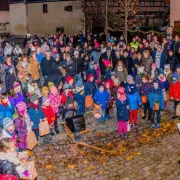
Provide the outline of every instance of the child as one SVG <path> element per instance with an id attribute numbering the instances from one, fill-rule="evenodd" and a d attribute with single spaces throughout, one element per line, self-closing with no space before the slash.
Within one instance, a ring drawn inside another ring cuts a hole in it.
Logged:
<path id="1" fill-rule="evenodd" d="M 61 97 L 58 93 L 58 90 L 54 84 L 52 83 L 49 88 L 50 93 L 48 97 L 50 99 L 50 103 L 53 110 L 55 114 L 54 127 L 56 134 L 57 134 L 61 133 L 59 131 L 57 122 L 59 117 L 59 108 L 61 105 Z"/>
<path id="2" fill-rule="evenodd" d="M 177 64 L 176 67 L 176 71 L 175 71 L 178 75 L 180 79 L 180 64 Z"/>
<path id="3" fill-rule="evenodd" d="M 47 86 L 43 86 L 45 87 L 42 87 L 42 96 L 44 97 L 48 97 L 49 93 L 49 90 Z"/>
<path id="4" fill-rule="evenodd" d="M 74 89 L 74 80 L 72 76 L 67 76 L 66 79 L 67 84 L 69 84 L 70 89 L 73 93 Z"/>
<path id="5" fill-rule="evenodd" d="M 84 115 L 85 111 L 85 93 L 83 84 L 82 80 L 81 80 L 77 81 L 77 82 L 75 86 L 74 99 L 76 106 L 77 109 L 76 112 L 77 115 Z"/>
<path id="6" fill-rule="evenodd" d="M 125 83 L 127 78 L 128 73 L 126 68 L 123 62 L 121 61 L 119 61 L 116 66 L 115 70 L 116 76 L 122 83 Z"/>
<path id="7" fill-rule="evenodd" d="M 0 124 L 2 127 L 3 120 L 4 118 L 9 117 L 11 120 L 13 117 L 14 112 L 15 114 L 15 110 L 14 108 L 11 104 L 8 98 L 8 97 L 7 93 L 2 93 L 1 97 L 0 98 Z"/>
<path id="8" fill-rule="evenodd" d="M 172 119 L 176 119 L 177 118 L 176 114 L 176 110 L 178 103 L 179 105 L 180 99 L 180 84 L 179 77 L 177 73 L 174 73 L 172 76 L 172 81 L 170 85 L 170 97 L 171 99 L 174 103 L 174 117 L 173 115 Z"/>
<path id="9" fill-rule="evenodd" d="M 169 83 L 170 81 L 171 83 L 171 75 L 170 64 L 166 64 L 165 66 L 164 64 L 164 73 Z"/>
<path id="10" fill-rule="evenodd" d="M 167 92 L 169 88 L 169 84 L 168 80 L 167 80 L 165 75 L 163 71 L 160 70 L 158 78 L 159 86 L 162 90 L 164 93 L 166 91 Z"/>
<path id="11" fill-rule="evenodd" d="M 51 106 L 50 105 L 50 101 L 48 97 L 46 96 L 47 97 L 43 97 L 42 100 L 42 110 L 48 122 L 50 128 L 51 136 L 54 136 L 55 135 L 53 131 L 52 127 L 54 123 L 55 118 L 55 114 Z"/>
<path id="12" fill-rule="evenodd" d="M 156 64 L 154 63 L 153 62 L 150 74 L 152 81 L 158 78 L 158 70 L 156 68 Z"/>
<path id="13" fill-rule="evenodd" d="M 16 93 L 15 90 L 11 89 L 8 91 L 10 101 L 13 107 L 17 107 L 15 106 L 20 102 L 25 102 L 25 98 L 24 97 L 20 92 Z"/>
<path id="14" fill-rule="evenodd" d="M 16 105 L 17 109 L 17 113 L 18 117 L 14 120 L 15 128 L 15 130 L 17 134 L 18 139 L 18 143 L 19 151 L 22 152 L 20 151 L 25 151 L 27 146 L 26 139 L 28 131 L 27 125 L 25 121 L 25 114 L 27 110 L 27 107 L 25 103 L 24 102 L 20 102 Z"/>
<path id="15" fill-rule="evenodd" d="M 109 60 L 105 60 L 103 61 L 106 68 L 105 71 L 105 79 L 106 81 L 110 79 L 111 79 L 111 72 L 113 71 L 111 65 L 110 61 Z"/>
<path id="16" fill-rule="evenodd" d="M 36 136 L 37 140 L 39 139 L 39 125 L 41 121 L 45 118 L 44 113 L 43 113 L 41 108 L 39 106 L 39 98 L 36 94 L 32 94 L 31 96 L 30 94 L 30 103 L 28 105 L 28 113 L 32 122 L 33 122 L 32 130 L 33 130 Z"/>
<path id="17" fill-rule="evenodd" d="M 142 77 L 144 73 L 144 67 L 142 66 L 143 67 L 138 67 L 137 72 L 137 74 L 135 78 L 135 83 L 138 91 L 138 93 L 141 87 L 142 81 Z"/>
<path id="18" fill-rule="evenodd" d="M 120 136 L 123 136 L 124 133 L 125 137 L 127 136 L 127 122 L 129 118 L 129 106 L 126 96 L 124 87 L 119 87 L 117 91 L 117 96 L 116 103 L 117 113 L 118 127 L 118 131 Z"/>
<path id="19" fill-rule="evenodd" d="M 97 82 L 98 81 L 102 80 L 101 79 L 101 73 L 100 68 L 97 62 L 94 62 L 94 69 L 96 73 Z"/>
<path id="20" fill-rule="evenodd" d="M 16 79 L 16 78 L 13 72 L 13 68 L 11 66 L 10 68 L 6 70 L 5 80 L 6 90 L 12 89 L 13 87 L 14 82 Z"/>
<path id="21" fill-rule="evenodd" d="M 101 83 L 99 83 L 98 86 L 98 90 L 96 90 L 94 97 L 94 102 L 99 105 L 101 105 L 102 113 L 101 117 L 98 119 L 98 121 L 104 123 L 104 122 L 106 119 L 106 114 L 105 109 L 106 111 L 108 101 L 110 100 L 110 96 L 108 92 L 104 89 L 104 85 Z"/>
<path id="22" fill-rule="evenodd" d="M 151 120 L 151 111 L 148 97 L 150 92 L 151 92 L 152 86 L 151 82 L 150 84 L 149 81 L 149 76 L 147 75 L 143 75 L 142 80 L 142 85 L 140 89 L 140 92 L 141 96 L 145 96 L 146 100 L 146 102 L 143 102 L 142 100 L 143 106 L 143 110 L 144 112 L 142 118 L 145 119 L 146 117 L 147 111 L 148 109 L 148 120 Z"/>
<path id="23" fill-rule="evenodd" d="M 160 128 L 160 124 L 161 118 L 160 111 L 162 110 L 163 112 L 164 108 L 164 98 L 162 90 L 159 86 L 159 83 L 156 79 L 153 83 L 153 88 L 149 95 L 148 99 L 149 99 L 151 111 L 152 111 L 151 118 L 151 123 L 152 123 L 151 125 L 153 129 L 157 127 L 158 128 Z M 158 124 L 155 124 L 154 118 L 155 114 L 156 113 L 157 120 L 156 123 Z"/>
<path id="24" fill-rule="evenodd" d="M 24 176 L 27 176 L 27 179 L 29 179 L 27 174 L 29 174 L 27 170 L 25 170 L 25 168 L 21 164 L 18 158 L 18 154 L 15 150 L 15 147 L 13 142 L 11 138 L 4 138 L 0 140 L 0 162 L 1 166 L 0 167 L 0 174 L 13 175 L 17 177 L 19 179 Z"/>
<path id="25" fill-rule="evenodd" d="M 95 82 L 97 80 L 95 68 L 94 70 L 94 63 L 92 60 L 89 64 L 89 67 L 86 73 L 86 79 L 88 79 L 88 77 L 91 73 L 93 75 Z"/>
<path id="26" fill-rule="evenodd" d="M 12 119 L 8 117 L 7 117 L 3 119 L 3 126 L 1 139 L 6 138 L 11 138 L 13 141 L 15 145 L 16 143 L 16 138 L 14 124 Z"/>
<path id="27" fill-rule="evenodd" d="M 86 96 L 90 96 L 90 94 L 93 98 L 96 88 L 96 86 L 94 80 L 93 74 L 89 74 L 88 79 L 87 77 L 87 81 L 85 85 L 85 90 Z"/>
<path id="28" fill-rule="evenodd" d="M 33 80 L 32 85 L 34 88 L 34 93 L 38 95 L 39 98 L 42 98 L 42 94 L 37 82 L 35 80 L 34 82 Z"/>
<path id="29" fill-rule="evenodd" d="M 138 125 L 138 106 L 141 106 L 141 99 L 139 94 L 134 83 L 133 77 L 130 75 L 128 75 L 127 78 L 127 84 L 128 82 L 126 89 L 127 87 L 127 98 L 130 108 L 130 114 L 129 121 L 131 125 L 132 128 L 133 126 L 133 120 L 134 122 L 134 126 L 137 127 Z"/>
<path id="30" fill-rule="evenodd" d="M 66 120 L 65 119 L 66 111 L 64 110 L 65 106 L 65 105 L 67 102 L 68 98 L 74 99 L 73 98 L 73 94 L 70 90 L 70 88 L 68 84 L 66 84 L 68 83 L 64 84 L 63 89 L 63 91 L 61 95 L 61 101 L 62 105 L 63 105 L 61 109 L 62 111 L 62 121 Z"/>

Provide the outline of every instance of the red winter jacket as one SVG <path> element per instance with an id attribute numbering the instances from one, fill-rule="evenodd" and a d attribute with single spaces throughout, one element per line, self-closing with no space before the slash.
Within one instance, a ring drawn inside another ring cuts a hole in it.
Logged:
<path id="1" fill-rule="evenodd" d="M 180 101 L 180 82 L 173 83 L 173 81 L 170 85 L 170 98 L 174 97 L 172 98 L 175 100 L 176 100 Z"/>
<path id="2" fill-rule="evenodd" d="M 43 107 L 42 110 L 44 114 L 48 121 L 48 124 L 51 125 L 52 125 L 55 119 L 55 114 L 51 106 L 46 106 L 48 107 Z"/>
<path id="3" fill-rule="evenodd" d="M 64 91 L 63 91 L 61 95 L 61 99 L 62 97 L 61 102 L 64 106 L 65 105 L 67 98 L 68 97 L 73 98 L 73 94 L 70 90 L 67 96 Z"/>

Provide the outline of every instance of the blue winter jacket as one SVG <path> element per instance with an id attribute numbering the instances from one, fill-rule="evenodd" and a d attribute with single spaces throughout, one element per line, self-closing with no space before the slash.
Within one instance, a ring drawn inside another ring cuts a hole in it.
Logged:
<path id="1" fill-rule="evenodd" d="M 167 80 L 163 82 L 158 79 L 158 83 L 160 88 L 163 89 L 165 89 L 167 92 L 169 88 L 169 83 L 167 79 L 165 79 Z"/>
<path id="2" fill-rule="evenodd" d="M 118 98 L 116 101 L 117 115 L 117 120 L 120 121 L 128 121 L 129 117 L 129 110 L 127 109 L 127 105 L 129 105 L 127 100 L 123 101 L 120 101 Z"/>
<path id="3" fill-rule="evenodd" d="M 94 82 L 86 82 L 85 87 L 85 92 L 87 96 L 92 95 L 93 98 L 96 88 L 96 86 Z"/>
<path id="4" fill-rule="evenodd" d="M 74 95 L 74 99 L 78 105 L 78 110 L 76 110 L 80 113 L 86 112 L 85 111 L 85 92 L 86 91 L 82 90 L 79 92 L 75 92 Z"/>
<path id="5" fill-rule="evenodd" d="M 127 99 L 130 106 L 130 110 L 134 110 L 138 109 L 138 106 L 142 104 L 140 96 L 138 92 L 137 91 L 133 94 L 127 94 Z"/>
<path id="6" fill-rule="evenodd" d="M 31 107 L 31 108 L 28 109 L 28 113 L 32 122 L 34 123 L 32 127 L 32 129 L 39 129 L 39 126 L 40 120 L 45 118 L 44 114 L 41 109 L 37 110 L 37 109 Z"/>
<path id="7" fill-rule="evenodd" d="M 162 111 L 164 108 L 164 96 L 162 90 L 163 89 L 157 88 L 159 89 L 155 89 L 153 88 L 149 95 L 150 108 L 153 109 L 154 108 L 154 104 L 156 101 L 156 99 L 159 103 L 159 106 Z"/>
<path id="8" fill-rule="evenodd" d="M 105 90 L 102 92 L 101 93 L 98 89 L 95 93 L 94 98 L 94 102 L 99 105 L 103 105 L 101 106 L 102 110 L 105 110 L 107 106 L 107 102 L 110 100 L 110 96 L 108 92 Z"/>
<path id="9" fill-rule="evenodd" d="M 0 104 L 0 125 L 4 124 L 3 123 L 3 119 L 7 117 L 9 117 L 11 120 L 13 117 L 14 112 L 15 114 L 15 110 L 13 106 L 12 105 L 8 106 L 9 105 L 3 106 Z"/>

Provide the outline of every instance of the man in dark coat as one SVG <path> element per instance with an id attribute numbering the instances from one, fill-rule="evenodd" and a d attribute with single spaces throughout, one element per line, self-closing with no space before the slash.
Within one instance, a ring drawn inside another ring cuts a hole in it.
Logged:
<path id="1" fill-rule="evenodd" d="M 176 35 L 175 38 L 172 43 L 170 49 L 176 53 L 177 53 L 180 46 L 179 37 L 180 36 Z"/>
<path id="2" fill-rule="evenodd" d="M 126 68 L 127 68 L 128 74 L 131 74 L 132 72 L 132 58 L 128 55 L 128 51 L 126 50 L 125 49 L 123 55 L 122 59 L 124 63 Z"/>
<path id="3" fill-rule="evenodd" d="M 55 61 L 53 57 L 52 58 L 51 54 L 49 50 L 47 50 L 45 56 L 42 60 L 40 65 L 41 67 L 42 73 L 45 77 L 46 78 L 51 74 L 53 73 L 53 61 Z"/>
<path id="4" fill-rule="evenodd" d="M 175 70 L 176 65 L 178 62 L 178 60 L 176 56 L 175 55 L 173 50 L 171 50 L 170 49 L 169 54 L 166 61 L 167 64 L 170 64 L 170 70 L 174 72 Z"/>
<path id="5" fill-rule="evenodd" d="M 104 75 L 105 75 L 105 70 L 106 68 L 104 64 L 104 60 L 109 60 L 111 62 L 112 61 L 111 48 L 112 47 L 107 47 L 106 50 L 106 52 L 105 52 L 100 56 L 99 63 L 101 71 L 101 74 Z"/>

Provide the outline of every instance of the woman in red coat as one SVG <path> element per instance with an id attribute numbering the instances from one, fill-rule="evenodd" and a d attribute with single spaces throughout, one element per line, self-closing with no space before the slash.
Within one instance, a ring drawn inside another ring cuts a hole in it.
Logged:
<path id="1" fill-rule="evenodd" d="M 174 103 L 174 117 L 173 115 L 172 119 L 176 119 L 177 118 L 176 114 L 176 110 L 178 103 L 179 105 L 180 99 L 180 84 L 179 77 L 177 73 L 174 73 L 172 76 L 172 81 L 170 85 L 170 97 L 172 101 L 173 99 Z"/>

